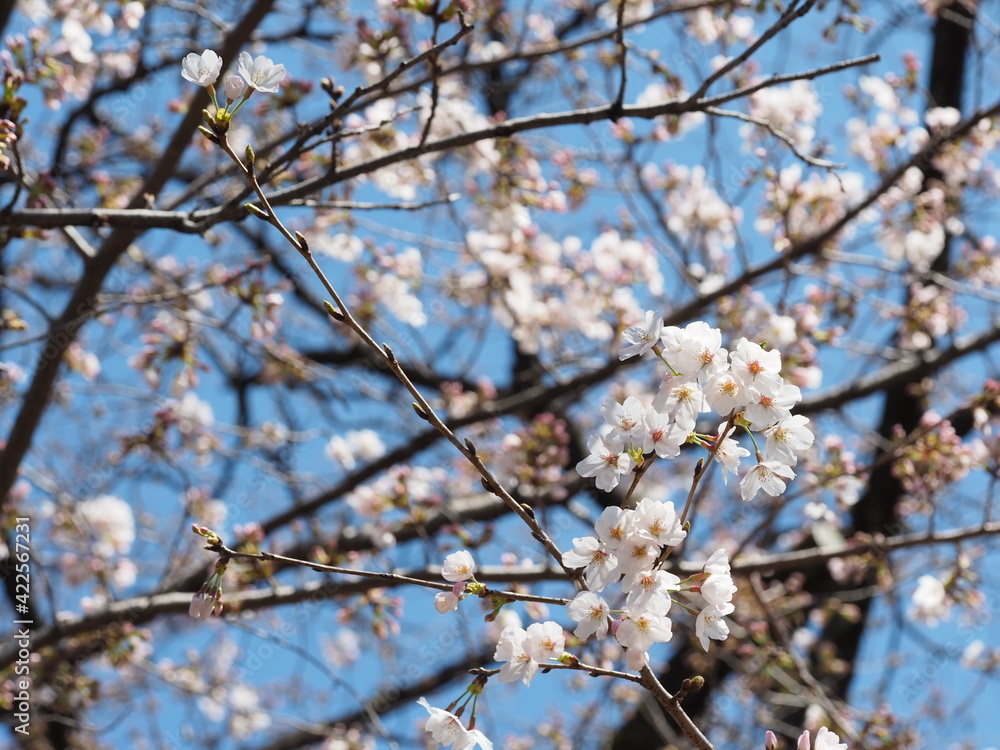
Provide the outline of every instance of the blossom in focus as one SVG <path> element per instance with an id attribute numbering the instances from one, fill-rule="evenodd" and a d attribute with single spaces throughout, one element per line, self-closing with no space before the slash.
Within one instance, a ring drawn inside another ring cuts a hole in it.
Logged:
<path id="1" fill-rule="evenodd" d="M 207 48 L 201 55 L 190 53 L 182 60 L 182 77 L 190 82 L 203 87 L 212 86 L 217 80 L 222 68 L 222 59 L 217 53 Z"/>
<path id="2" fill-rule="evenodd" d="M 782 379 L 779 374 L 781 369 L 781 357 L 779 352 L 774 350 L 765 350 L 758 344 L 751 342 L 744 337 L 740 340 L 735 351 L 731 353 L 732 371 L 746 388 L 755 388 L 759 393 L 776 398 L 782 385 Z"/>
<path id="3" fill-rule="evenodd" d="M 286 74 L 285 67 L 281 64 L 274 64 L 272 60 L 262 55 L 252 59 L 250 54 L 244 51 L 240 53 L 238 60 L 238 72 L 250 87 L 263 93 L 277 93 L 280 85 Z"/>
<path id="4" fill-rule="evenodd" d="M 741 458 L 749 456 L 750 452 L 738 444 L 736 440 L 730 437 L 726 437 L 718 446 L 715 450 L 715 459 L 723 466 L 723 478 L 724 484 L 728 484 L 728 473 L 734 473 L 738 472 Z M 720 426 L 720 433 L 724 429 L 725 425 Z"/>
<path id="5" fill-rule="evenodd" d="M 610 608 L 606 601 L 591 591 L 580 591 L 567 606 L 567 615 L 578 624 L 574 632 L 577 638 L 584 640 L 593 635 L 602 638 L 606 635 L 609 627 Z"/>
<path id="6" fill-rule="evenodd" d="M 621 476 L 631 471 L 633 467 L 633 461 L 626 451 L 623 442 L 618 438 L 609 436 L 595 435 L 588 440 L 587 447 L 591 454 L 577 464 L 576 470 L 583 478 L 595 477 L 597 489 L 609 492 L 618 485 Z"/>
<path id="7" fill-rule="evenodd" d="M 532 623 L 527 629 L 524 645 L 525 649 L 532 659 L 541 663 L 557 658 L 563 653 L 565 646 L 565 640 L 562 627 L 557 623 L 550 620 L 543 623 Z"/>
<path id="8" fill-rule="evenodd" d="M 499 682 L 504 683 L 521 680 L 527 687 L 537 672 L 539 665 L 528 653 L 526 647 L 527 633 L 524 629 L 517 626 L 508 626 L 501 632 L 494 655 L 494 660 L 503 663 L 497 678 Z"/>
<path id="9" fill-rule="evenodd" d="M 793 479 L 795 475 L 793 470 L 784 464 L 777 461 L 765 461 L 754 466 L 747 474 L 741 482 L 740 486 L 741 496 L 744 501 L 750 501 L 761 488 L 770 496 L 776 496 L 785 490 L 785 483 L 783 479 Z"/>
<path id="10" fill-rule="evenodd" d="M 468 580 L 474 576 L 475 570 L 475 563 L 470 552 L 463 550 L 451 554 L 446 557 L 442 567 L 441 573 L 443 578 L 451 583 Z"/>
<path id="11" fill-rule="evenodd" d="M 637 397 L 629 396 L 622 404 L 612 399 L 605 401 L 601 408 L 602 417 L 613 428 L 610 434 L 624 442 L 631 442 L 641 441 L 645 426 L 644 419 L 645 410 Z"/>
<path id="12" fill-rule="evenodd" d="M 585 579 L 589 589 L 593 591 L 601 591 L 608 585 L 618 580 L 619 576 L 616 572 L 618 565 L 617 556 L 603 543 L 594 537 L 573 538 L 574 548 L 563 554 L 562 562 L 568 568 L 586 567 Z"/>
<path id="13" fill-rule="evenodd" d="M 815 438 L 812 432 L 807 426 L 809 419 L 801 415 L 793 415 L 781 420 L 764 431 L 766 439 L 765 457 L 769 460 L 775 460 L 788 465 L 793 466 L 797 463 L 798 457 L 812 446 Z"/>
<path id="14" fill-rule="evenodd" d="M 651 612 L 633 611 L 626 606 L 625 611 L 625 619 L 621 621 L 615 631 L 616 638 L 623 647 L 643 652 L 647 652 L 654 642 L 668 642 L 672 637 L 672 623 L 668 617 Z"/>
<path id="15" fill-rule="evenodd" d="M 623 337 L 628 345 L 619 349 L 619 360 L 624 360 L 636 355 L 643 356 L 653 349 L 655 345 L 659 344 L 663 326 L 661 317 L 653 311 L 647 311 L 645 315 L 645 321 L 643 326 L 630 326 L 623 333 Z"/>
<path id="16" fill-rule="evenodd" d="M 696 634 L 704 650 L 708 651 L 708 639 L 725 640 L 729 634 L 729 627 L 724 617 L 735 610 L 735 606 L 730 603 L 720 605 L 710 604 L 700 612 L 696 620 Z"/>
<path id="17" fill-rule="evenodd" d="M 676 546 L 686 538 L 687 534 L 683 527 L 671 501 L 657 501 L 650 498 L 642 498 L 636 506 L 633 518 L 636 532 L 661 546 Z"/>

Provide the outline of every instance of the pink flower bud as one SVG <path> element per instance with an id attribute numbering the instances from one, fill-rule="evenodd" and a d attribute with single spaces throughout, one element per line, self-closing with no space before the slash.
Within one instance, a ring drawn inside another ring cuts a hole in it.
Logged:
<path id="1" fill-rule="evenodd" d="M 765 750 L 777 750 L 777 738 L 773 731 L 767 730 L 765 734 Z"/>

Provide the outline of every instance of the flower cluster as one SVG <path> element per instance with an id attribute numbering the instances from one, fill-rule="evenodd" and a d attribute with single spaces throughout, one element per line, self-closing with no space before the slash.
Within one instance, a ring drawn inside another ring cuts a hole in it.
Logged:
<path id="1" fill-rule="evenodd" d="M 189 607 L 189 615 L 201 621 L 207 620 L 212 613 L 219 616 L 223 610 L 222 597 L 222 586 L 223 576 L 228 566 L 228 560 L 220 557 L 215 566 L 214 572 L 205 582 L 194 596 Z"/>
<path id="2" fill-rule="evenodd" d="M 654 642 L 668 642 L 672 636 L 672 624 L 668 614 L 672 604 L 671 593 L 686 590 L 700 593 L 707 603 L 696 620 L 696 634 L 707 651 L 708 639 L 725 640 L 730 631 L 723 617 L 734 610 L 731 600 L 736 590 L 724 550 L 719 550 L 710 557 L 701 573 L 685 581 L 659 567 L 662 551 L 681 543 L 686 536 L 672 503 L 643 498 L 634 509 L 607 508 L 595 524 L 598 537 L 575 538 L 573 549 L 563 554 L 563 565 L 585 569 L 585 580 L 591 591 L 581 591 L 567 606 L 568 616 L 579 624 L 574 632 L 579 639 L 605 637 L 610 629 L 626 652 L 629 669 L 639 669 L 648 662 L 648 651 Z M 625 597 L 624 605 L 613 621 L 609 604 L 596 593 L 619 581 Z"/>
<path id="3" fill-rule="evenodd" d="M 474 576 L 476 565 L 471 555 L 466 549 L 447 556 L 442 566 L 442 578 L 454 584 L 452 591 L 438 593 L 435 597 L 435 607 L 441 614 L 456 610 L 459 602 L 469 586 L 468 582 L 473 581 L 472 587 L 477 588 Z"/>
<path id="4" fill-rule="evenodd" d="M 732 353 L 721 347 L 721 331 L 697 320 L 684 328 L 663 325 L 660 316 L 648 311 L 644 326 L 629 327 L 623 334 L 627 344 L 618 351 L 621 359 L 653 353 L 665 363 L 668 370 L 649 408 L 633 395 L 620 404 L 610 399 L 601 407 L 607 430 L 588 439 L 589 456 L 578 463 L 577 470 L 583 477 L 595 477 L 598 489 L 611 492 L 625 475 L 644 464 L 644 456 L 654 453 L 662 459 L 678 456 L 681 445 L 688 442 L 710 448 L 712 457 L 721 463 L 726 472 L 737 473 L 741 458 L 751 455 L 727 434 L 732 424 L 742 427 L 757 446 L 756 433 L 766 438 L 764 450 L 756 450 L 757 464 L 741 479 L 741 497 L 750 501 L 760 489 L 775 497 L 785 489 L 785 481 L 796 476 L 791 468 L 814 441 L 806 417 L 791 415 L 791 407 L 802 398 L 799 388 L 782 380 L 780 354 L 742 337 Z M 715 410 L 725 420 L 715 436 L 702 436 L 694 431 L 699 415 Z"/>
<path id="5" fill-rule="evenodd" d="M 254 58 L 247 52 L 241 52 L 238 59 L 237 74 L 230 74 L 225 78 L 224 89 L 227 104 L 225 108 L 219 107 L 215 86 L 221 72 L 223 63 L 222 59 L 214 50 L 206 49 L 202 54 L 190 53 L 182 61 L 182 77 L 190 82 L 209 90 L 217 109 L 217 119 L 227 122 L 252 94 L 254 90 L 264 93 L 277 93 L 286 73 L 285 67 L 281 64 L 274 64 L 272 60 L 262 55 Z M 228 108 L 238 101 L 232 111 Z"/>

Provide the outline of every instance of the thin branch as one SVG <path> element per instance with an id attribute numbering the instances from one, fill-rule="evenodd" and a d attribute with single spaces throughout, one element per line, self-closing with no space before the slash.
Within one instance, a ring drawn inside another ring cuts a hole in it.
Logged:
<path id="1" fill-rule="evenodd" d="M 733 118 L 765 128 L 773 135 L 786 143 L 796 157 L 812 166 L 827 169 L 844 169 L 848 166 L 842 163 L 838 163 L 808 155 L 801 152 L 792 137 L 768 122 L 737 111 L 720 109 L 715 107 L 709 107 L 705 109 L 706 114 L 711 114 L 721 117 Z"/>

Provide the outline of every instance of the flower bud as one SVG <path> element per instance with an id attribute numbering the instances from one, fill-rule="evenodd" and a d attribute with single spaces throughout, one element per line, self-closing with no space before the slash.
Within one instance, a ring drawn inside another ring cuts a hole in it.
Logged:
<path id="1" fill-rule="evenodd" d="M 247 87 L 245 82 L 241 76 L 235 74 L 231 74 L 226 77 L 224 89 L 227 102 L 230 104 L 244 95 Z"/>

